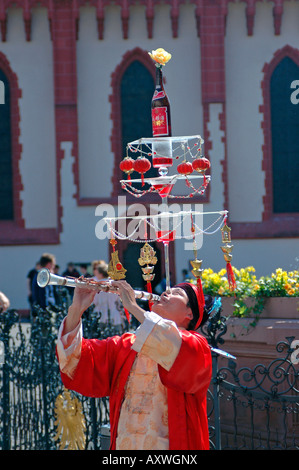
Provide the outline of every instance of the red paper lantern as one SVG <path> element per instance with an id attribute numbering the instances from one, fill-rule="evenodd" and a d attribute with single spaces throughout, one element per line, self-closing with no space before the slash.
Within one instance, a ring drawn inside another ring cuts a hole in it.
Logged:
<path id="1" fill-rule="evenodd" d="M 132 158 L 128 157 L 125 157 L 121 162 L 119 166 L 121 170 L 121 171 L 125 172 L 128 176 L 128 180 L 131 180 L 130 175 L 134 170 L 134 161 Z"/>
<path id="2" fill-rule="evenodd" d="M 184 161 L 178 165 L 177 168 L 178 173 L 184 175 L 188 175 L 192 173 L 193 172 L 193 168 L 191 163 L 186 161 Z"/>
<path id="3" fill-rule="evenodd" d="M 198 172 L 203 172 L 210 168 L 210 162 L 207 158 L 203 157 L 202 157 L 194 160 L 192 164 L 193 169 Z"/>
<path id="4" fill-rule="evenodd" d="M 145 173 L 151 168 L 151 164 L 149 160 L 144 157 L 138 157 L 134 162 L 134 170 L 139 173 L 141 174 L 142 183 L 142 187 L 144 184 L 144 173 Z"/>

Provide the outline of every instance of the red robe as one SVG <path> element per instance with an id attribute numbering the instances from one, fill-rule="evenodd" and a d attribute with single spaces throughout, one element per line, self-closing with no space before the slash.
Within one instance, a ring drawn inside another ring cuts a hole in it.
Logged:
<path id="1" fill-rule="evenodd" d="M 158 365 L 160 380 L 167 387 L 168 397 L 169 450 L 209 450 L 209 440 L 206 403 L 206 397 L 211 378 L 212 365 L 210 348 L 205 338 L 192 331 L 181 330 L 182 342 L 180 350 L 171 369 L 167 371 Z M 71 380 L 67 375 L 61 373 L 62 381 L 68 389 L 76 391 L 85 396 L 96 397 L 110 396 L 111 451 L 115 449 L 119 416 L 127 379 L 137 353 L 131 348 L 136 336 L 128 332 L 120 337 L 116 336 L 99 341 L 95 339 L 87 340 L 83 338 L 80 361 Z"/>

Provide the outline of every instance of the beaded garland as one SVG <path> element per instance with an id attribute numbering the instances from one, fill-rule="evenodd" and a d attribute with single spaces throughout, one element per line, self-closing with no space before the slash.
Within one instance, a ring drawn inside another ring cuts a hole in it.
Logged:
<path id="1" fill-rule="evenodd" d="M 176 239 L 193 239 L 200 234 L 213 235 L 219 231 L 224 225 L 227 215 L 227 211 L 210 212 L 184 211 L 177 213 L 168 213 L 166 212 L 157 216 L 149 215 L 144 216 L 142 215 L 134 217 L 135 216 L 129 216 L 109 218 L 103 218 L 109 227 L 112 239 L 128 240 L 140 243 L 157 241 L 158 237 L 157 235 L 151 238 L 147 238 L 147 236 L 139 237 L 140 233 L 138 233 L 138 237 L 133 236 L 139 232 L 142 222 L 156 233 L 156 227 L 150 219 L 160 218 L 164 218 L 167 220 L 179 218 L 179 220 L 175 226 L 165 234 L 165 237 L 174 230 L 176 233 Z M 218 215 L 219 217 L 211 223 L 208 227 L 204 229 L 198 226 L 193 219 L 193 229 L 190 234 L 180 234 L 179 230 L 190 216 L 191 213 L 194 218 L 194 215 Z M 136 220 L 136 225 L 130 234 L 126 235 L 118 231 L 112 224 L 120 220 Z M 212 231 L 211 229 L 217 225 Z"/>

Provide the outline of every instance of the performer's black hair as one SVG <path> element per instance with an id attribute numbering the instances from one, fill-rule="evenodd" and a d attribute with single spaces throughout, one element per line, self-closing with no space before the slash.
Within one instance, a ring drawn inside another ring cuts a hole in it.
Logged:
<path id="1" fill-rule="evenodd" d="M 203 318 L 199 327 L 203 326 L 205 324 L 209 317 L 209 315 L 214 303 L 214 299 L 212 296 L 208 295 L 204 295 L 205 301 L 204 311 L 203 314 Z M 187 329 L 189 330 L 193 330 L 197 322 L 198 318 L 194 317 L 193 318 L 190 322 Z M 189 303 L 188 301 L 187 306 L 190 307 L 190 302 Z"/>

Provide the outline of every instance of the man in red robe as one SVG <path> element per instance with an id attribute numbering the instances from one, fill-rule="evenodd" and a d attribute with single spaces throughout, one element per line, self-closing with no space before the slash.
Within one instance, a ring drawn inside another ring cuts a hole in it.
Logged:
<path id="1" fill-rule="evenodd" d="M 72 304 L 59 330 L 57 350 L 62 380 L 66 387 L 86 396 L 98 397 L 109 396 L 110 402 L 111 450 L 131 449 L 136 450 L 209 450 L 209 441 L 206 402 L 206 397 L 211 378 L 212 365 L 210 348 L 205 338 L 195 331 L 205 321 L 208 309 L 207 298 L 205 309 L 200 308 L 199 296 L 196 286 L 188 283 L 179 284 L 161 295 L 160 299 L 152 308 L 152 312 L 147 312 L 137 305 L 133 289 L 124 281 L 115 281 L 114 285 L 118 287 L 124 307 L 141 323 L 135 333 L 127 333 L 102 340 L 85 340 L 82 335 L 81 315 L 92 303 L 94 292 L 76 287 Z"/>

